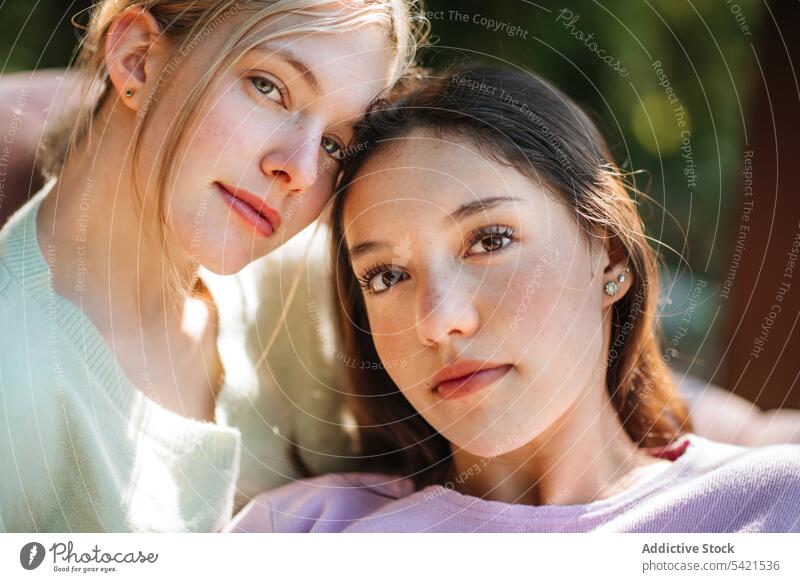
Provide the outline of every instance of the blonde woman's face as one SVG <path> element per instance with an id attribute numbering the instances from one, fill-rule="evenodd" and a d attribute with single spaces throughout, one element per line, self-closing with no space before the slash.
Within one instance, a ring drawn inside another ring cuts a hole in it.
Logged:
<path id="1" fill-rule="evenodd" d="M 402 362 L 406 365 L 386 366 L 389 375 L 417 411 L 453 444 L 477 455 L 490 456 L 507 453 L 533 440 L 556 422 L 578 399 L 594 393 L 604 368 L 608 329 L 603 323 L 611 302 L 603 292 L 603 269 L 609 262 L 601 244 L 593 251 L 568 209 L 515 169 L 486 159 L 467 143 L 416 131 L 389 150 L 375 155 L 362 170 L 346 201 L 344 212 L 345 237 L 356 276 L 360 277 L 375 347 L 383 362 Z"/>
<path id="2" fill-rule="evenodd" d="M 386 87 L 393 56 L 387 31 L 375 25 L 352 31 L 287 35 L 271 41 L 236 60 L 231 68 L 220 73 L 214 82 L 196 125 L 175 162 L 178 166 L 174 189 L 166 194 L 167 218 L 180 246 L 204 267 L 221 274 L 232 274 L 278 247 L 316 219 L 331 196 L 342 153 L 352 137 L 352 126 L 376 95 Z M 202 81 L 225 40 L 237 29 L 245 15 L 239 15 L 215 29 L 182 58 L 179 66 L 149 110 L 150 128 L 143 136 L 142 180 L 154 185 L 154 170 L 164 157 L 162 141 L 190 92 Z M 312 16 L 285 15 L 258 29 L 263 36 L 313 22 Z"/>

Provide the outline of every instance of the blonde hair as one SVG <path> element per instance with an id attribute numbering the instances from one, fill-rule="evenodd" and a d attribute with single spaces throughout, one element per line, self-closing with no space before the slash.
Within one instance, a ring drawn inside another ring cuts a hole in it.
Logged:
<path id="1" fill-rule="evenodd" d="M 80 70 L 83 82 L 79 109 L 52 126 L 43 139 L 39 159 L 40 167 L 46 178 L 57 176 L 71 155 L 91 138 L 93 121 L 104 102 L 113 92 L 105 66 L 104 41 L 111 24 L 126 11 L 136 9 L 148 11 L 160 25 L 163 35 L 173 44 L 171 58 L 162 70 L 155 87 L 139 113 L 141 120 L 132 136 L 132 163 L 136 166 L 141 150 L 141 136 L 150 121 L 149 107 L 186 55 L 226 20 L 240 12 L 253 14 L 226 41 L 215 60 L 184 102 L 164 140 L 165 157 L 157 171 L 157 212 L 160 225 L 159 233 L 163 238 L 168 228 L 164 204 L 164 194 L 172 184 L 177 170 L 177 160 L 189 128 L 198 118 L 200 107 L 211 83 L 219 71 L 259 43 L 291 34 L 352 30 L 370 24 L 379 24 L 387 29 L 394 47 L 395 59 L 389 81 L 393 84 L 413 67 L 418 46 L 427 38 L 429 24 L 424 15 L 424 0 L 228 0 L 104 0 L 92 6 L 84 36 L 78 48 L 75 64 Z M 265 19 L 290 14 L 315 16 L 313 22 L 286 28 L 270 35 L 247 39 L 248 34 Z"/>

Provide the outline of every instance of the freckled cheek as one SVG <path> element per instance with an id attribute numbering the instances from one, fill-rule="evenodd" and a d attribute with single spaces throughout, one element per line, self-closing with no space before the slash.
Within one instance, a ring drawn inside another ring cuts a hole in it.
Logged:
<path id="1" fill-rule="evenodd" d="M 217 161 L 225 159 L 226 155 L 231 154 L 240 158 L 240 164 L 257 159 L 256 155 L 260 142 L 264 140 L 255 132 L 252 124 L 244 123 L 242 118 L 221 111 L 217 108 L 204 120 L 203 125 L 199 128 L 193 145 L 197 148 L 209 152 L 215 152 L 211 160 Z"/>
<path id="2" fill-rule="evenodd" d="M 201 115 L 202 125 L 196 131 L 195 145 L 208 151 L 217 152 L 213 159 L 224 159 L 227 152 L 242 158 L 239 163 L 257 160 L 258 149 L 263 147 L 268 139 L 276 139 L 280 136 L 275 132 L 281 122 L 275 113 L 269 110 L 268 106 L 260 107 L 255 105 L 237 85 L 222 93 L 214 95 L 209 101 L 213 104 L 212 108 Z"/>
<path id="3" fill-rule="evenodd" d="M 393 355 L 407 346 L 409 333 L 413 333 L 413 329 L 406 329 L 413 324 L 403 317 L 403 308 L 393 308 L 388 305 L 368 308 L 370 327 L 376 348 L 381 357 Z"/>
<path id="4" fill-rule="evenodd" d="M 386 369 L 393 382 L 400 388 L 411 385 L 414 382 L 413 375 L 415 373 L 413 365 L 397 366 L 392 366 L 387 363 L 394 362 L 409 361 L 409 357 L 412 352 L 402 337 L 395 335 L 388 335 L 386 336 L 374 336 L 374 341 L 377 353 L 381 361 L 386 365 Z"/>
<path id="5" fill-rule="evenodd" d="M 493 325 L 506 326 L 524 321 L 530 325 L 540 325 L 552 308 L 555 295 L 547 285 L 545 274 L 522 267 L 518 264 L 500 273 L 495 273 L 482 284 L 481 295 L 482 310 L 487 318 L 491 316 L 494 320 Z"/>
<path id="6" fill-rule="evenodd" d="M 573 301 L 565 295 L 564 286 L 566 282 L 560 279 L 553 270 L 540 268 L 528 269 L 517 268 L 515 272 L 506 278 L 507 284 L 503 289 L 498 288 L 497 293 L 505 293 L 505 297 L 499 302 L 499 306 L 495 313 L 496 325 L 507 331 L 506 340 L 517 344 L 524 337 L 540 345 L 546 345 L 565 331 L 564 325 L 569 325 L 571 318 L 575 316 Z"/>
<path id="7" fill-rule="evenodd" d="M 601 344 L 599 309 L 590 294 L 591 290 L 579 286 L 579 282 L 561 281 L 554 281 L 552 288 L 543 289 L 530 301 L 525 323 L 519 326 L 530 336 L 531 346 L 529 354 L 537 359 L 558 363 L 557 368 L 563 363 L 565 369 L 572 369 L 578 361 L 585 363 L 582 368 L 587 369 L 597 358 Z"/>
<path id="8" fill-rule="evenodd" d="M 520 268 L 508 271 L 496 277 L 496 282 L 492 284 L 494 288 L 492 294 L 496 299 L 499 308 L 496 313 L 506 316 L 510 312 L 516 311 L 516 308 L 525 301 L 527 296 L 531 295 L 528 289 L 526 288 L 529 278 L 524 269 Z M 532 296 L 526 300 L 532 299 Z"/>
<path id="9" fill-rule="evenodd" d="M 376 351 L 383 362 L 400 361 L 405 361 L 409 364 L 395 372 L 405 379 L 410 373 L 414 374 L 414 366 L 410 363 L 415 354 L 419 354 L 423 348 L 417 337 L 414 325 L 413 312 L 406 307 L 395 304 L 395 306 L 369 310 L 370 324 Z M 393 372 L 392 377 L 396 380 Z"/>

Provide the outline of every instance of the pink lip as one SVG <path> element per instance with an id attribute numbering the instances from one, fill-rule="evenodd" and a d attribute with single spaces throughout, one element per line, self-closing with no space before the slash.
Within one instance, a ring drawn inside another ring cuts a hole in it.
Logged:
<path id="1" fill-rule="evenodd" d="M 214 183 L 225 202 L 246 222 L 265 238 L 270 236 L 281 226 L 281 218 L 279 212 L 268 205 L 260 198 L 246 191 L 233 189 L 216 182 Z"/>
<path id="2" fill-rule="evenodd" d="M 434 381 L 434 393 L 443 400 L 449 400 L 462 398 L 479 391 L 487 387 L 506 375 L 512 369 L 513 365 L 504 365 L 488 367 L 473 366 L 473 370 L 459 376 L 453 377 L 451 372 L 449 379 L 446 374 L 439 374 Z"/>

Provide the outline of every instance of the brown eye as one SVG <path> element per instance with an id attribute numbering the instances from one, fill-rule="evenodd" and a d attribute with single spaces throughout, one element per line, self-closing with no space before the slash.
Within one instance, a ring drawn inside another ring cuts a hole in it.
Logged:
<path id="1" fill-rule="evenodd" d="M 510 244 L 513 240 L 514 231 L 511 228 L 502 226 L 492 226 L 478 231 L 470 238 L 469 245 L 468 255 L 481 254 L 488 254 L 498 252 Z"/>
<path id="2" fill-rule="evenodd" d="M 374 277 L 369 283 L 371 290 L 375 293 L 385 291 L 403 280 L 404 275 L 403 272 L 395 270 L 388 271 L 385 271 Z"/>
<path id="3" fill-rule="evenodd" d="M 503 247 L 503 237 L 493 236 L 482 239 L 481 241 L 483 249 L 488 252 L 492 252 L 498 250 Z"/>
<path id="4" fill-rule="evenodd" d="M 368 293 L 374 295 L 379 294 L 388 290 L 399 283 L 409 278 L 409 277 L 404 271 L 394 268 L 390 265 L 383 264 L 379 264 L 368 269 L 358 277 L 359 282 L 363 290 Z"/>

